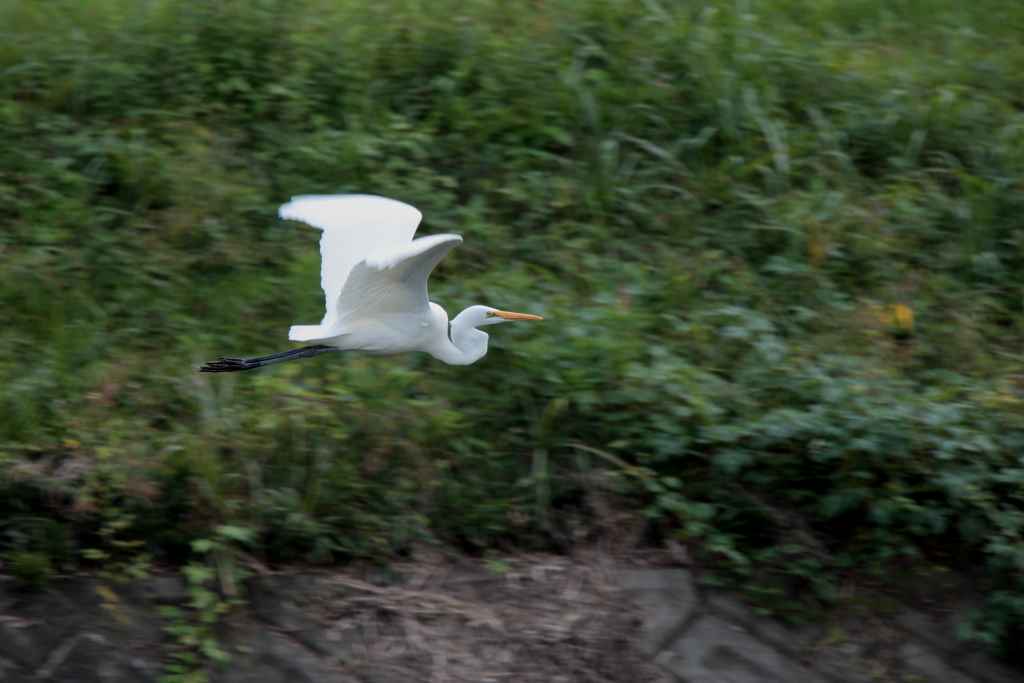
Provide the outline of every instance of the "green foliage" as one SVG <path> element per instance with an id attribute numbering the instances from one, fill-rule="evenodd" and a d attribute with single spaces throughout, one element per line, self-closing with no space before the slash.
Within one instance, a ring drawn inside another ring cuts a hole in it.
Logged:
<path id="1" fill-rule="evenodd" d="M 9 570 L 17 585 L 24 587 L 43 587 L 52 579 L 54 572 L 48 556 L 42 553 L 26 551 L 17 551 L 6 558 L 10 566 Z"/>
<path id="2" fill-rule="evenodd" d="M 1024 151 L 1022 5 L 1005 0 L 946 3 L 940 8 L 914 2 L 614 3 L 597 0 L 520 6 L 483 0 L 444 4 L 260 0 L 48 3 L 18 0 L 0 6 L 0 494 L 0 554 L 33 582 L 74 561 L 111 566 L 111 577 L 143 572 L 151 561 L 191 562 L 192 611 L 168 615 L 184 648 L 173 675 L 189 681 L 220 654 L 207 618 L 236 596 L 243 552 L 262 562 L 380 560 L 426 540 L 479 552 L 509 545 L 565 548 L 591 533 L 595 491 L 661 521 L 763 609 L 799 617 L 830 601 L 842 572 L 918 562 L 984 564 L 994 590 L 983 615 L 964 634 L 999 648 L 1020 632 L 1024 537 L 1023 412 Z M 194 366 L 217 356 L 273 353 L 289 325 L 321 316 L 315 231 L 277 220 L 274 208 L 292 194 L 353 191 L 393 196 L 422 208 L 425 232 L 458 232 L 467 240 L 436 269 L 430 295 L 450 311 L 478 302 L 545 315 L 543 324 L 495 329 L 488 357 L 471 367 L 447 367 L 422 357 L 319 358 L 234 376 L 197 375 Z"/>
<path id="3" fill-rule="evenodd" d="M 222 616 L 244 603 L 236 598 L 224 601 L 216 591 L 210 589 L 209 584 L 219 577 L 223 585 L 226 580 L 232 583 L 242 576 L 232 573 L 228 576 L 218 574 L 218 570 L 192 561 L 182 569 L 188 583 L 186 594 L 188 598 L 187 609 L 166 605 L 156 607 L 156 611 L 169 621 L 164 630 L 178 641 L 179 649 L 172 654 L 173 661 L 164 666 L 168 673 L 160 679 L 161 683 L 203 683 L 209 679 L 204 665 L 209 662 L 221 666 L 230 664 L 231 655 L 221 647 L 216 628 Z M 224 541 L 210 541 L 211 547 L 215 547 Z"/>
<path id="4" fill-rule="evenodd" d="M 975 610 L 970 621 L 958 625 L 959 636 L 964 639 L 982 643 L 991 646 L 998 654 L 1011 658 L 1017 663 L 1021 663 L 1021 654 L 1016 644 L 1020 642 L 1020 638 L 1024 629 L 1024 593 L 1019 583 L 1011 589 L 1005 588 L 992 591 L 980 608 Z"/>

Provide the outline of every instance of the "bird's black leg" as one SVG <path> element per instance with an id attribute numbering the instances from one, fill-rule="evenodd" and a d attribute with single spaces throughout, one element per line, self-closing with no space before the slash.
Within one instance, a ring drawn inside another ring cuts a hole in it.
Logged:
<path id="1" fill-rule="evenodd" d="M 266 356 L 246 359 L 228 358 L 221 358 L 217 361 L 208 363 L 199 368 L 199 372 L 228 372 L 246 370 L 300 358 L 308 357 L 330 352 L 341 351 L 338 347 L 322 345 L 313 345 Z"/>

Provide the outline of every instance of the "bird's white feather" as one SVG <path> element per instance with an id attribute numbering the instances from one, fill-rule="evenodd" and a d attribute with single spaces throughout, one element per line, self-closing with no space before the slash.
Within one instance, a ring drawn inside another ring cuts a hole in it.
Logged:
<path id="1" fill-rule="evenodd" d="M 430 320 L 427 281 L 432 270 L 448 252 L 463 241 L 460 236 L 452 234 L 440 234 L 420 238 L 409 243 L 374 252 L 355 265 L 345 283 L 335 307 L 337 313 L 336 326 L 342 328 L 362 320 L 384 314 L 398 314 Z"/>
<path id="2" fill-rule="evenodd" d="M 288 340 L 304 342 L 330 337 L 330 325 L 292 325 L 289 330 Z"/>
<path id="3" fill-rule="evenodd" d="M 372 254 L 401 246 L 408 246 L 422 217 L 421 213 L 413 207 L 398 201 L 370 195 L 303 195 L 293 197 L 290 203 L 280 206 L 279 214 L 282 218 L 301 221 L 322 230 L 320 245 L 322 259 L 321 272 L 321 283 L 326 299 L 326 313 L 320 326 L 296 326 L 313 328 L 334 326 L 338 319 L 336 306 L 350 273 L 356 265 Z M 289 336 L 300 341 L 313 338 L 299 332 L 302 336 Z"/>

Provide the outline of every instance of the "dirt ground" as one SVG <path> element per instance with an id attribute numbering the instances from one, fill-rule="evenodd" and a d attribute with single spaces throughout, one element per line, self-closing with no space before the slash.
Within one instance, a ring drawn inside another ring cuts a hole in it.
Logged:
<path id="1" fill-rule="evenodd" d="M 506 681 L 556 683 L 675 683 L 675 678 L 632 648 L 645 614 L 621 593 L 616 578 L 622 569 L 686 567 L 689 563 L 675 550 L 633 548 L 617 552 L 606 547 L 592 547 L 567 556 L 543 554 L 510 555 L 481 559 L 419 547 L 413 560 L 390 564 L 385 578 L 378 567 L 349 568 L 341 573 L 325 573 L 318 582 L 324 590 L 303 608 L 315 610 L 329 627 L 328 637 L 352 643 L 352 654 L 340 668 L 343 673 L 366 683 L 502 683 Z M 807 626 L 815 632 L 807 657 L 834 667 L 853 680 L 899 683 L 918 679 L 902 666 L 898 648 L 909 639 L 892 614 L 876 607 L 885 595 L 868 586 L 845 586 L 846 598 L 822 621 Z"/>
<path id="2" fill-rule="evenodd" d="M 324 595 L 317 608 L 340 640 L 350 636 L 356 644 L 352 656 L 341 669 L 356 679 L 376 683 L 456 682 L 501 683 L 506 681 L 556 683 L 674 683 L 674 679 L 654 664 L 644 660 L 629 644 L 638 631 L 643 614 L 622 595 L 616 584 L 616 570 L 624 566 L 623 558 L 595 548 L 568 556 L 528 555 L 479 560 L 420 549 L 415 561 L 391 564 L 388 571 L 403 576 L 405 582 L 380 587 L 375 568 L 323 576 L 324 592 L 345 597 L 331 599 Z M 632 566 L 647 564 L 634 557 Z"/>

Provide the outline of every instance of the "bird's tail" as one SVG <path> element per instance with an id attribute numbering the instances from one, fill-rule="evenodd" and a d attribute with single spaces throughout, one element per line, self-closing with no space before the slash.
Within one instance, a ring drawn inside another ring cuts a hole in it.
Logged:
<path id="1" fill-rule="evenodd" d="M 317 341 L 329 338 L 337 335 L 331 335 L 328 328 L 323 325 L 295 325 L 290 327 L 289 336 L 289 340 L 303 342 L 316 340 Z"/>

